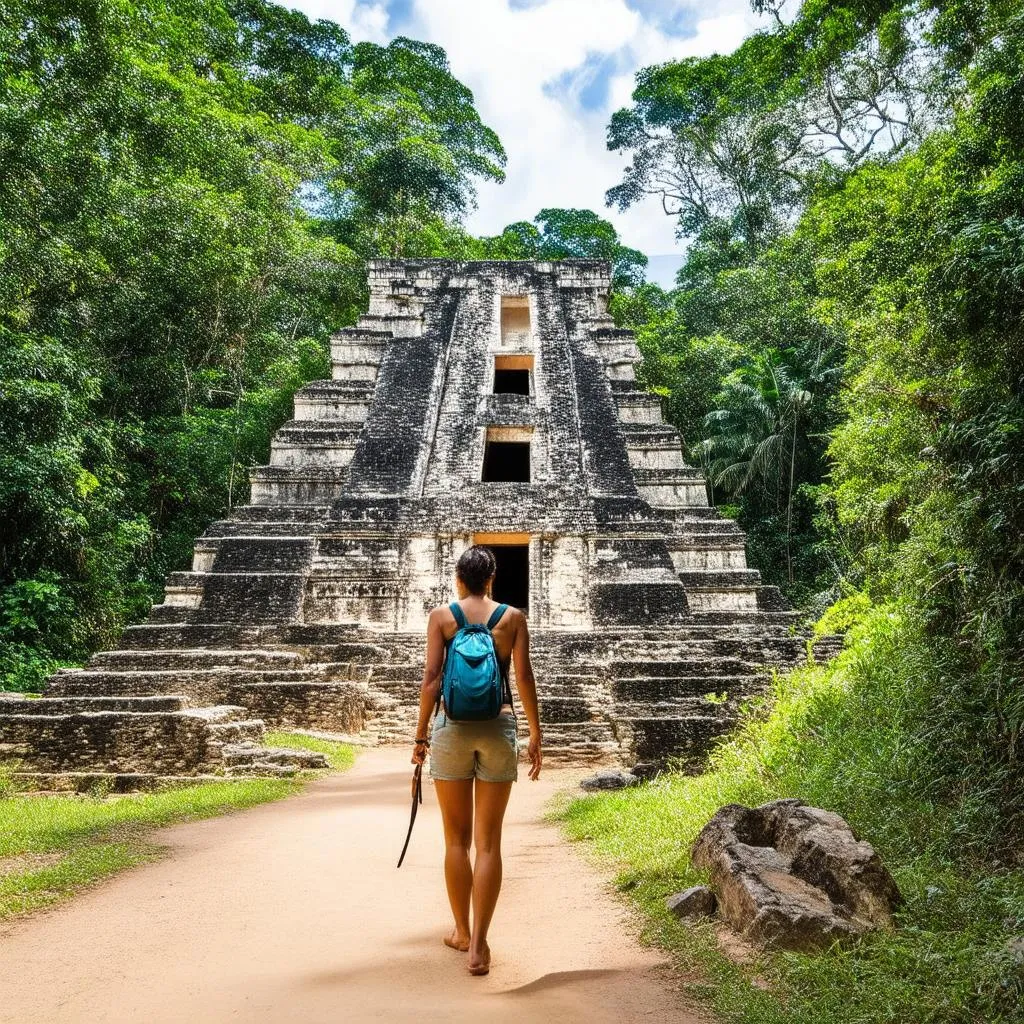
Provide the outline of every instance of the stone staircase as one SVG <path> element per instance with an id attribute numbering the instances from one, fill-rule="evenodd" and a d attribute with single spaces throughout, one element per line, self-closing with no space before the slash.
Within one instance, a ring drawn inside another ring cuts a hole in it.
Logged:
<path id="1" fill-rule="evenodd" d="M 299 769 L 328 767 L 323 754 L 264 746 L 265 726 L 243 706 L 223 705 L 192 707 L 185 695 L 99 697 L 81 696 L 46 696 L 36 699 L 6 693 L 0 701 L 0 756 L 14 766 L 13 777 L 47 790 L 82 790 L 101 784 L 114 791 L 126 791 L 177 782 L 239 777 L 291 777 Z"/>
<path id="2" fill-rule="evenodd" d="M 35 699 L 6 695 L 0 702 L 0 758 L 17 763 L 16 775 L 48 788 L 82 788 L 102 781 L 115 789 L 144 788 L 161 780 L 224 777 L 290 776 L 300 769 L 328 767 L 324 755 L 263 745 L 266 729 L 319 729 L 345 734 L 358 733 L 363 725 L 365 672 L 349 663 L 311 661 L 301 650 L 224 646 L 245 637 L 257 639 L 251 631 L 231 626 L 197 628 L 212 646 L 199 646 L 194 635 L 182 638 L 182 627 L 157 622 L 125 630 L 123 649 L 95 654 L 84 669 L 61 669 L 49 680 L 45 696 Z M 186 638 L 192 646 L 169 645 Z"/>

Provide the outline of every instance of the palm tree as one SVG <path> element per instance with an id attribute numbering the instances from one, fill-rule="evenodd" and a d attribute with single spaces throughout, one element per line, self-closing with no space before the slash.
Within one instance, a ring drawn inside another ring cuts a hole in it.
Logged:
<path id="1" fill-rule="evenodd" d="M 751 361 L 726 377 L 719 398 L 721 406 L 707 415 L 704 425 L 710 434 L 696 446 L 712 487 L 720 487 L 732 495 L 740 495 L 757 486 L 781 508 L 786 509 L 786 550 L 788 579 L 793 582 L 791 545 L 793 504 L 801 430 L 807 419 L 816 394 L 840 369 L 829 364 L 830 351 L 819 348 L 811 360 L 803 360 L 799 351 L 770 348 L 756 354 Z"/>

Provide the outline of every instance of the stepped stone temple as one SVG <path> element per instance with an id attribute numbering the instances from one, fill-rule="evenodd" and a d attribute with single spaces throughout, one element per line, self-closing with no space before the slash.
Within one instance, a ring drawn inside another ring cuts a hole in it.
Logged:
<path id="1" fill-rule="evenodd" d="M 660 399 L 637 385 L 633 369 L 641 357 L 632 334 L 616 328 L 606 310 L 611 270 L 605 262 L 476 262 L 376 260 L 369 265 L 370 312 L 332 339 L 333 379 L 309 384 L 294 395 L 294 416 L 273 439 L 269 465 L 252 471 L 251 502 L 213 525 L 196 543 L 192 571 L 172 574 L 147 623 L 124 630 L 122 649 L 97 654 L 83 670 L 62 670 L 50 679 L 43 699 L 0 700 L 0 752 L 55 785 L 102 777 L 124 787 L 167 776 L 281 774 L 317 760 L 298 751 L 262 746 L 265 726 L 358 735 L 364 742 L 410 742 L 415 724 L 427 612 L 453 596 L 453 565 L 468 544 L 485 542 L 497 552 L 496 597 L 528 611 L 547 754 L 571 762 L 619 762 L 647 772 L 676 757 L 695 764 L 733 719 L 736 703 L 763 685 L 766 665 L 790 665 L 806 657 L 805 639 L 792 631 L 795 614 L 746 562 L 743 532 L 709 505 L 703 475 L 683 460 L 678 432 L 663 421 Z"/>

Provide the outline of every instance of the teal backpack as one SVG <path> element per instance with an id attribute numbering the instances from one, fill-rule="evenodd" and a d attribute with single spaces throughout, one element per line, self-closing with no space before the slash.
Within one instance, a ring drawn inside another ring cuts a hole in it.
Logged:
<path id="1" fill-rule="evenodd" d="M 454 601 L 449 607 L 459 628 L 448 645 L 439 698 L 443 697 L 447 717 L 457 721 L 479 721 L 497 718 L 504 702 L 512 703 L 511 687 L 505 677 L 494 646 L 491 631 L 498 623 L 509 606 L 501 603 L 494 611 L 486 624 L 469 624 L 459 604 Z"/>

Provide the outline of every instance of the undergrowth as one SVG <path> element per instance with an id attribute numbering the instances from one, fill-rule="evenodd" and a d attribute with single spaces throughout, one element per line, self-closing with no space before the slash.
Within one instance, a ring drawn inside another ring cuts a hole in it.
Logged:
<path id="1" fill-rule="evenodd" d="M 907 609 L 888 606 L 871 610 L 852 631 L 845 651 L 828 665 L 811 665 L 777 677 L 770 696 L 750 706 L 741 728 L 713 754 L 706 772 L 696 777 L 673 772 L 637 789 L 577 798 L 557 811 L 571 837 L 583 840 L 618 868 L 617 884 L 642 908 L 648 937 L 666 947 L 689 975 L 698 964 L 699 977 L 689 982 L 692 994 L 711 1005 L 724 1020 L 756 1024 L 842 1021 L 846 1024 L 956 1024 L 1024 1021 L 1024 865 L 1019 840 L 993 805 L 985 765 L 972 764 L 956 743 L 936 744 L 932 725 L 940 680 L 923 634 Z M 817 955 L 766 953 L 743 967 L 725 958 L 711 925 L 687 926 L 674 921 L 664 908 L 664 896 L 705 879 L 689 865 L 689 846 L 712 814 L 725 803 L 754 804 L 791 796 L 838 812 L 881 853 L 906 898 L 895 930 Z"/>

